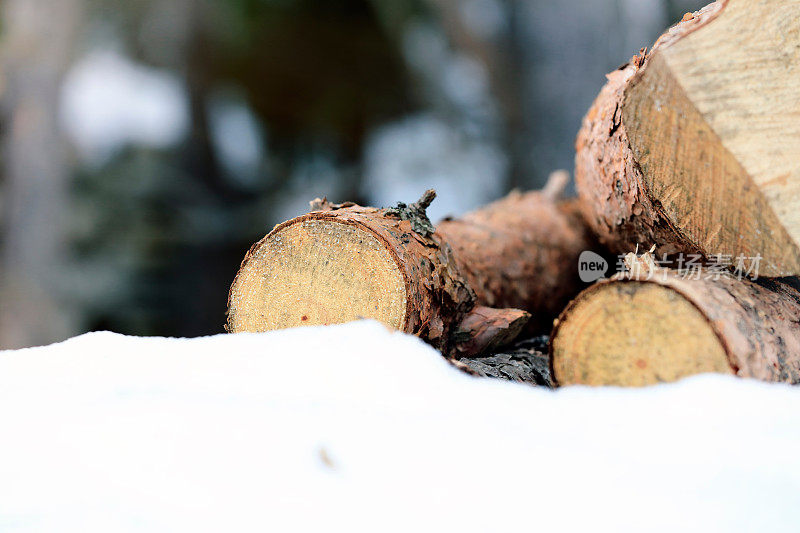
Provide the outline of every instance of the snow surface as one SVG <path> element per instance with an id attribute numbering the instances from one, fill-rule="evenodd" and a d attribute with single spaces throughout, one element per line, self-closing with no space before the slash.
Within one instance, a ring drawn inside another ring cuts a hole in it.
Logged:
<path id="1" fill-rule="evenodd" d="M 108 333 L 91 333 L 48 347 L 0 353 L 0 531 L 413 531 L 599 530 L 618 531 L 797 531 L 800 498 L 800 389 L 718 376 L 700 376 L 674 384 L 642 389 L 572 387 L 554 391 L 467 376 L 450 367 L 436 352 L 413 337 L 389 332 L 372 321 L 339 326 L 191 339 L 135 338 Z"/>

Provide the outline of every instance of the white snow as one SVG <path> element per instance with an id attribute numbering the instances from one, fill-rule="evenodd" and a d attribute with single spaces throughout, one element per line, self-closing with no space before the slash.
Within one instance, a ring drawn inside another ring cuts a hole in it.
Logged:
<path id="1" fill-rule="evenodd" d="M 800 389 L 718 376 L 700 376 L 674 384 L 641 389 L 571 387 L 553 391 L 462 375 L 421 342 L 368 321 L 339 326 L 191 339 L 136 338 L 107 333 L 88 334 L 48 347 L 0 353 L 0 531 L 413 531 L 602 530 L 609 531 L 797 531 L 800 486 Z"/>

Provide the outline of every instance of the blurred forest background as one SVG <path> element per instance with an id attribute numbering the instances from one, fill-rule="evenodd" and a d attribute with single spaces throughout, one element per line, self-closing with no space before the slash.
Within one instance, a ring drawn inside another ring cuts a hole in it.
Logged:
<path id="1" fill-rule="evenodd" d="M 572 168 L 573 144 L 582 116 L 604 82 L 604 77 L 687 12 L 705 4 L 698 0 L 1 0 L 0 18 L 0 348 L 45 344 L 98 328 L 139 335 L 193 336 L 223 332 L 227 291 L 246 250 L 280 221 L 305 212 L 309 200 L 319 196 L 383 206 L 416 199 L 427 186 L 440 193 L 431 210 L 432 218 L 461 213 L 498 197 L 511 188 L 536 188 L 554 168 Z"/>

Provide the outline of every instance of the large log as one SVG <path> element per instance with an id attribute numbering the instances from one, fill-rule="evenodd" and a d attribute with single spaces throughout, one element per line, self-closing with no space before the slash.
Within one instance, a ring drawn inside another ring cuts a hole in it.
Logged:
<path id="1" fill-rule="evenodd" d="M 320 202 L 312 212 L 279 225 L 248 252 L 230 290 L 228 317 L 229 332 L 261 331 L 299 326 L 339 323 L 362 318 L 375 318 L 388 326 L 420 336 L 449 355 L 469 355 L 491 350 L 509 342 L 521 331 L 530 313 L 535 314 L 527 332 L 544 331 L 566 302 L 580 290 L 576 261 L 581 251 L 590 247 L 590 237 L 574 201 L 558 201 L 565 180 L 559 175 L 541 192 L 515 193 L 459 219 L 442 221 L 435 231 L 423 211 L 432 198 L 428 196 L 415 205 L 384 209 Z"/>
<path id="2" fill-rule="evenodd" d="M 551 337 L 551 357 L 553 380 L 560 385 L 575 384 L 635 386 L 676 380 L 689 375 L 707 372 L 724 373 L 770 381 L 800 383 L 800 293 L 792 286 L 782 281 L 761 279 L 756 282 L 719 271 L 700 270 L 684 272 L 656 267 L 651 264 L 594 284 L 573 300 L 558 319 Z"/>
<path id="3" fill-rule="evenodd" d="M 584 119 L 576 144 L 576 184 L 588 221 L 603 242 L 618 254 L 632 250 L 637 245 L 657 244 L 657 254 L 683 252 L 705 256 L 761 257 L 760 266 L 763 276 L 800 275 L 800 85 L 800 25 L 800 3 L 795 0 L 730 0 L 716 2 L 691 15 L 661 37 L 648 55 L 646 51 L 607 76 L 608 81 Z"/>

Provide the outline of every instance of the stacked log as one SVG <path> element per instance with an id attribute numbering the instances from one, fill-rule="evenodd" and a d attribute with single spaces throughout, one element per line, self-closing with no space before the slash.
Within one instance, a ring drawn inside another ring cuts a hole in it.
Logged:
<path id="1" fill-rule="evenodd" d="M 731 0 L 714 3 L 686 17 L 657 41 L 651 52 L 643 51 L 612 74 L 584 119 L 576 144 L 576 182 L 585 218 L 603 243 L 616 253 L 629 252 L 638 246 L 654 244 L 657 257 L 674 259 L 694 256 L 704 265 L 723 258 L 761 279 L 756 282 L 712 270 L 684 272 L 652 268 L 652 257 L 646 254 L 647 269 L 598 283 L 582 293 L 564 310 L 553 331 L 551 349 L 554 380 L 559 383 L 638 385 L 673 380 L 700 372 L 718 372 L 773 381 L 800 383 L 800 297 L 794 287 L 776 278 L 800 274 L 800 92 L 800 72 L 784 66 L 800 60 L 800 4 L 787 0 L 765 2 Z"/>
<path id="2" fill-rule="evenodd" d="M 649 52 L 645 49 L 611 74 L 583 121 L 576 143 L 576 200 L 563 200 L 564 175 L 557 174 L 543 191 L 513 194 L 461 218 L 444 220 L 435 229 L 424 212 L 435 194 L 431 191 L 414 204 L 381 209 L 317 201 L 309 213 L 279 225 L 248 252 L 229 294 L 228 327 L 231 332 L 267 330 L 371 318 L 426 340 L 469 373 L 537 384 L 646 385 L 708 372 L 799 384 L 800 378 L 800 176 L 800 70 L 791 67 L 800 63 L 800 4 L 793 0 L 721 0 L 685 17 L 658 40 Z M 625 255 L 628 270 L 585 288 L 578 279 L 578 258 L 583 250 L 605 251 Z M 498 352 L 521 334 L 544 333 L 558 312 L 547 355 L 525 344 Z M 699 267 L 689 273 L 673 267 L 685 257 L 696 257 Z M 651 244 L 653 248 L 641 257 L 627 252 Z"/>

